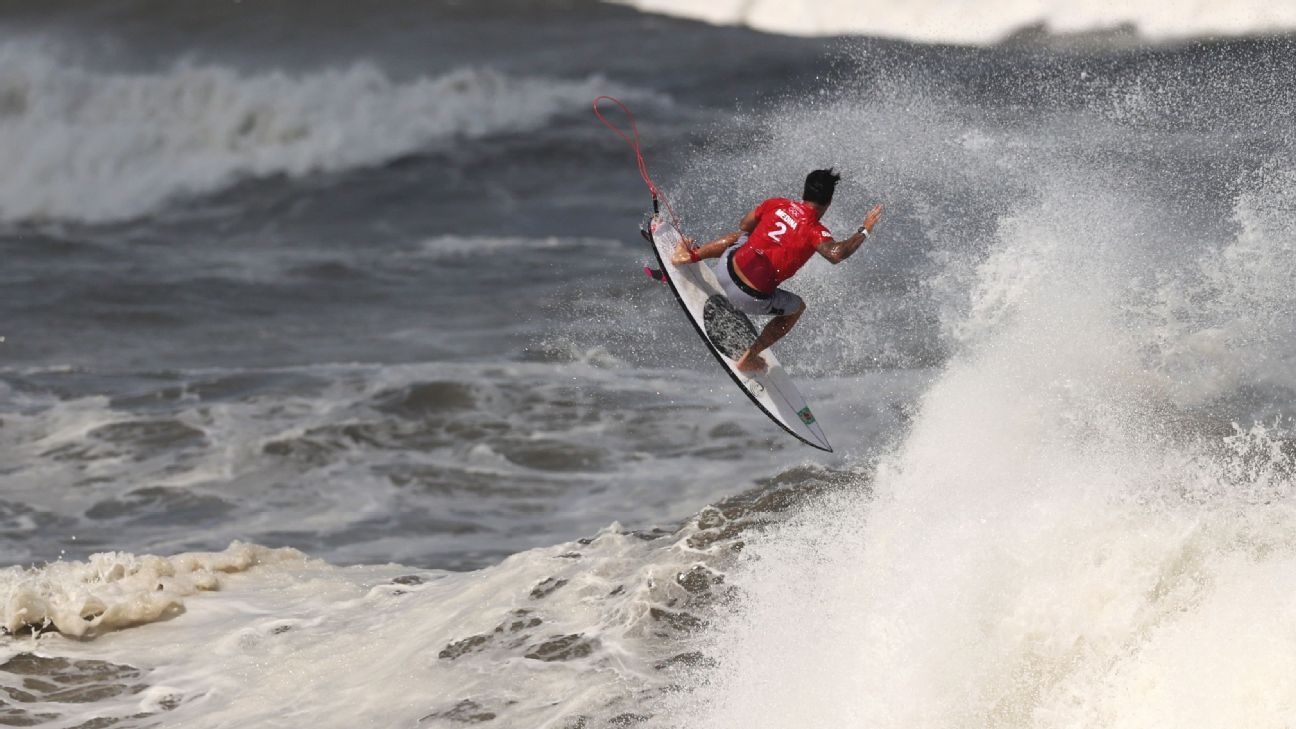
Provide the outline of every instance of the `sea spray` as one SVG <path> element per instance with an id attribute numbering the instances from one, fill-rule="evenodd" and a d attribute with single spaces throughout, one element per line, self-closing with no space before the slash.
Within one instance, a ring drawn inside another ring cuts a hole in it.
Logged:
<path id="1" fill-rule="evenodd" d="M 709 640 L 719 662 L 685 703 L 708 716 L 702 726 L 1064 727 L 1200 725 L 1284 726 L 1294 715 L 1291 659 L 1296 634 L 1286 585 L 1296 569 L 1296 522 L 1289 435 L 1282 427 L 1231 430 L 1208 410 L 1182 410 L 1182 383 L 1144 366 L 1149 349 L 1197 335 L 1189 328 L 1169 329 L 1148 310 L 1130 311 L 1164 241 L 1148 223 L 1149 199 L 1109 197 L 1082 173 L 1058 169 L 1039 200 L 1003 217 L 995 240 L 975 270 L 959 326 L 957 353 L 925 396 L 904 443 L 877 469 L 872 496 L 840 496 L 806 511 L 749 549 L 733 613 Z M 1201 262 L 1207 275 L 1179 279 L 1210 283 L 1193 297 L 1228 335 L 1242 336 L 1289 310 L 1291 291 L 1262 285 L 1269 270 L 1290 267 L 1289 227 L 1270 215 L 1282 175 L 1238 195 L 1238 238 Z M 1289 338 L 1276 333 L 1242 339 L 1249 352 L 1202 389 L 1230 393 L 1276 371 L 1290 375 Z M 1247 253 L 1259 247 L 1270 260 L 1262 267 Z M 1114 220 L 1098 232 L 1084 220 Z M 1210 349 L 1192 350 L 1209 364 Z"/>

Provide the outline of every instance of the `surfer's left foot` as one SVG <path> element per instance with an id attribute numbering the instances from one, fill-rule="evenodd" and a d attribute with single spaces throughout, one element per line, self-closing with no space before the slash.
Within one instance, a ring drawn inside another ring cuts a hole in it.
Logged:
<path id="1" fill-rule="evenodd" d="M 739 371 L 753 373 L 762 373 L 767 370 L 767 366 L 763 359 L 760 355 L 753 356 L 747 351 L 734 365 Z"/>

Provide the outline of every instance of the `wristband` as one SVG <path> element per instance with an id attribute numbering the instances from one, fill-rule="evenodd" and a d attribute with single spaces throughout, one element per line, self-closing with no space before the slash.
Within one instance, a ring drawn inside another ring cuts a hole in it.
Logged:
<path id="1" fill-rule="evenodd" d="M 700 262 L 701 258 L 696 249 L 690 247 L 688 251 L 689 257 L 691 262 L 695 263 Z"/>
<path id="2" fill-rule="evenodd" d="M 865 227 L 861 225 L 854 234 L 857 235 L 862 235 L 865 240 L 869 237 L 870 233 Z"/>

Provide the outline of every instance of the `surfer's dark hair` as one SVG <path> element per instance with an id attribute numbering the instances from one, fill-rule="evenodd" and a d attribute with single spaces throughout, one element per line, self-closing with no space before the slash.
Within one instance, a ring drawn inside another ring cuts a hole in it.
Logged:
<path id="1" fill-rule="evenodd" d="M 840 177 L 832 168 L 814 170 L 807 175 L 804 187 L 803 200 L 825 206 L 831 203 L 835 189 Z"/>

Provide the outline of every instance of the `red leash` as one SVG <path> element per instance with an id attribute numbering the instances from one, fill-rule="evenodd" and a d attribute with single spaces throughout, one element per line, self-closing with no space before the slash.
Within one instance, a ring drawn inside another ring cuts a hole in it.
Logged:
<path id="1" fill-rule="evenodd" d="M 638 131 L 634 116 L 624 103 L 614 97 L 603 95 L 593 100 L 593 111 L 602 123 L 610 129 L 629 145 L 634 153 L 640 175 L 652 195 L 653 200 L 654 212 L 658 212 L 658 200 L 664 203 L 676 228 L 679 229 L 679 221 L 669 203 L 661 193 L 649 174 L 646 163 L 641 151 Z M 627 135 L 624 131 L 609 121 L 603 114 L 599 108 L 599 104 L 605 100 L 609 101 L 619 107 L 629 119 L 631 134 Z"/>

